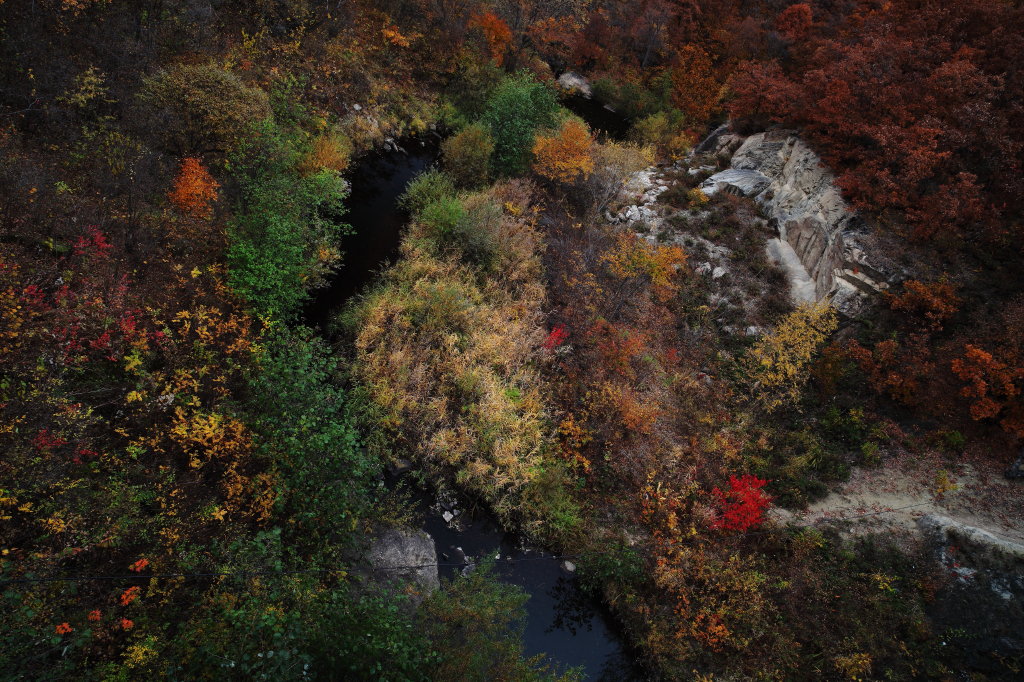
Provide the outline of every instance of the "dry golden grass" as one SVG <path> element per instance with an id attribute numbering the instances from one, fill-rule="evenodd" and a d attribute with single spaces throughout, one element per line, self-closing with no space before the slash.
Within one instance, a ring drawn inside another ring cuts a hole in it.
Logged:
<path id="1" fill-rule="evenodd" d="M 524 488 L 540 474 L 549 421 L 543 397 L 543 382 L 536 364 L 543 335 L 541 306 L 545 292 L 540 278 L 539 241 L 528 204 L 530 191 L 522 182 L 495 187 L 488 195 L 465 198 L 468 209 L 482 200 L 499 201 L 506 209 L 474 227 L 490 231 L 497 250 L 496 274 L 488 277 L 451 255 L 439 256 L 423 243 L 423 233 L 413 224 L 398 263 L 385 274 L 383 283 L 363 300 L 356 313 L 356 374 L 379 411 L 380 426 L 390 429 L 398 441 L 428 469 L 453 476 L 460 485 L 488 501 L 497 513 L 507 519 L 517 512 Z"/>

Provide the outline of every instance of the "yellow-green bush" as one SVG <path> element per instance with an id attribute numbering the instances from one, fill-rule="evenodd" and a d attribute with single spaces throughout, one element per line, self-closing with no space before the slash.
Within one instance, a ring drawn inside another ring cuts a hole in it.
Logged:
<path id="1" fill-rule="evenodd" d="M 539 531 L 539 520 L 523 519 L 523 502 L 538 493 L 531 488 L 542 472 L 548 416 L 544 401 L 544 384 L 534 361 L 543 338 L 541 305 L 545 289 L 540 279 L 539 240 L 530 211 L 524 205 L 529 191 L 523 182 L 496 187 L 485 197 L 467 198 L 467 214 L 477 213 L 480 205 L 506 207 L 496 216 L 488 210 L 474 228 L 489 231 L 499 266 L 492 277 L 481 277 L 478 270 L 430 246 L 429 228 L 414 223 L 403 246 L 402 259 L 384 275 L 383 282 L 351 311 L 349 322 L 357 328 L 355 372 L 373 406 L 375 426 L 389 430 L 395 443 L 418 459 L 428 470 L 453 477 L 462 487 L 486 500 L 505 521 L 519 521 Z"/>
<path id="2" fill-rule="evenodd" d="M 695 141 L 692 135 L 684 130 L 685 119 L 679 111 L 674 110 L 667 112 L 661 111 L 637 120 L 631 128 L 629 138 L 640 145 L 649 145 L 656 148 L 659 156 L 673 160 L 683 158 L 692 147 Z"/>
<path id="3" fill-rule="evenodd" d="M 152 127 L 161 136 L 168 147 L 180 155 L 222 154 L 248 133 L 252 125 L 269 117 L 271 113 L 267 94 L 258 87 L 250 87 L 235 74 L 212 64 L 176 64 L 145 80 L 139 97 L 148 108 L 146 113 L 151 117 Z"/>
<path id="4" fill-rule="evenodd" d="M 310 148 L 299 161 L 298 168 L 302 176 L 310 176 L 325 169 L 342 173 L 348 168 L 353 152 L 353 146 L 351 141 L 344 133 L 332 132 L 314 138 L 310 144 Z"/>
<path id="5" fill-rule="evenodd" d="M 488 130 L 482 124 L 472 124 L 442 142 L 442 153 L 445 170 L 461 187 L 474 188 L 486 183 L 490 174 L 490 158 L 494 150 L 494 142 Z"/>

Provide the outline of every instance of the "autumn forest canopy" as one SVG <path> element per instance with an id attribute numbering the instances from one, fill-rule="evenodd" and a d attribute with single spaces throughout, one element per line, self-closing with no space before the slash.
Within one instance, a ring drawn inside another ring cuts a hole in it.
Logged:
<path id="1" fill-rule="evenodd" d="M 1010 680 L 1024 667 L 1024 449 L 1024 8 L 1018 0 L 551 0 L 0 0 L 0 679 L 598 680 L 601 671 L 536 654 L 529 594 L 489 560 L 438 553 L 396 568 L 386 538 L 423 538 L 424 512 L 460 528 L 456 505 L 510 533 L 522 547 L 554 556 L 572 591 L 600 607 L 639 680 Z M 427 158 L 391 195 L 374 168 L 408 168 Z M 416 500 L 458 500 L 423 512 Z M 438 563 L 460 569 L 438 581 Z M 388 220 L 403 224 L 388 243 Z"/>

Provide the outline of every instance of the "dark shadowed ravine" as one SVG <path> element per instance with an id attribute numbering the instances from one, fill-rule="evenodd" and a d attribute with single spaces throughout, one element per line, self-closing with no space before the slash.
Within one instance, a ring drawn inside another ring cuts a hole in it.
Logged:
<path id="1" fill-rule="evenodd" d="M 514 534 L 505 532 L 490 515 L 484 512 L 460 509 L 460 503 L 449 499 L 439 500 L 425 492 L 416 495 L 418 510 L 423 520 L 422 528 L 434 538 L 439 560 L 442 564 L 474 563 L 486 559 L 493 560 L 494 573 L 500 580 L 523 588 L 530 596 L 525 606 L 527 615 L 524 639 L 526 656 L 545 654 L 549 662 L 561 671 L 571 667 L 582 667 L 588 680 L 625 682 L 642 679 L 641 671 L 606 609 L 595 599 L 580 588 L 576 577 L 567 564 L 550 553 L 527 544 Z M 462 568 L 449 565 L 440 568 L 441 579 L 455 577 Z M 442 514 L 446 512 L 458 514 L 450 523 Z"/>
<path id="2" fill-rule="evenodd" d="M 441 563 L 454 563 L 461 552 L 470 560 L 500 556 L 495 563 L 495 573 L 502 581 L 522 587 L 529 594 L 524 640 L 527 655 L 545 654 L 555 668 L 582 667 L 590 680 L 629 680 L 641 678 L 637 664 L 606 609 L 593 597 L 580 589 L 575 575 L 549 553 L 523 546 L 515 536 L 506 532 L 485 512 L 464 513 L 451 525 L 441 516 L 444 511 L 429 493 L 421 492 L 416 499 L 424 529 L 434 538 Z M 402 233 L 408 217 L 395 203 L 409 181 L 436 161 L 439 147 L 436 137 L 400 140 L 400 150 L 380 150 L 357 159 L 349 175 L 351 190 L 346 218 L 354 233 L 343 237 L 344 265 L 325 287 L 317 291 L 304 312 L 305 323 L 325 329 L 333 314 L 354 295 L 372 283 L 378 273 L 397 257 Z M 441 567 L 441 578 L 452 578 L 460 568 Z"/>
<path id="3" fill-rule="evenodd" d="M 605 105 L 598 100 L 577 95 L 573 95 L 564 99 L 564 106 L 578 116 L 584 119 L 600 139 L 621 140 L 625 138 L 630 126 L 629 120 L 621 114 Z"/>

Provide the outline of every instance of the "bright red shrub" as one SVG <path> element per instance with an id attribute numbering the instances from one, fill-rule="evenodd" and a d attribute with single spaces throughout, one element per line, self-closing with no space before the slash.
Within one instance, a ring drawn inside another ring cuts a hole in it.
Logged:
<path id="1" fill-rule="evenodd" d="M 543 348 L 546 350 L 552 350 L 559 347 L 565 342 L 569 335 L 569 332 L 564 324 L 557 324 L 548 335 L 543 344 Z"/>
<path id="2" fill-rule="evenodd" d="M 717 529 L 743 531 L 763 524 L 765 510 L 769 507 L 772 499 L 762 488 L 769 482 L 750 474 L 746 474 L 740 477 L 730 476 L 730 487 L 728 491 L 723 491 L 716 486 L 711 493 L 718 501 L 720 515 L 714 524 Z"/>

